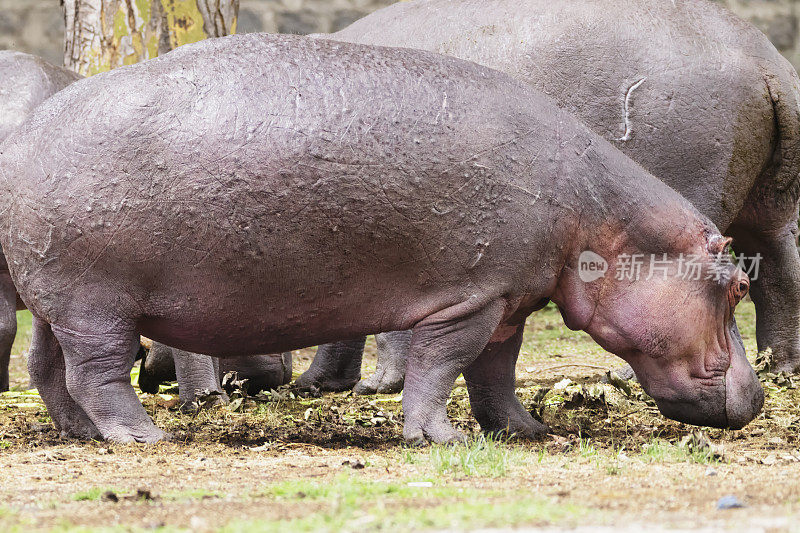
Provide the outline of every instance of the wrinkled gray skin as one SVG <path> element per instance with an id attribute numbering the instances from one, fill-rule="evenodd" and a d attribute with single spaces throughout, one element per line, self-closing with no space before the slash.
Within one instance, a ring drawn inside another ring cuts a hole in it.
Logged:
<path id="1" fill-rule="evenodd" d="M 248 392 L 252 394 L 277 388 L 291 381 L 292 371 L 292 356 L 290 352 L 279 354 L 231 357 L 220 360 L 215 358 L 174 349 L 159 343 L 154 343 L 143 361 L 138 383 L 141 390 L 153 394 L 158 392 L 160 383 L 178 380 L 181 407 L 185 410 L 193 409 L 197 400 L 196 391 L 201 390 L 218 391 L 222 402 L 227 401 L 227 396 L 221 388 L 221 380 L 229 372 L 236 372 L 239 378 L 248 380 Z"/>
<path id="2" fill-rule="evenodd" d="M 618 3 L 601 0 L 417 0 L 398 3 L 367 16 L 338 33 L 322 37 L 351 42 L 425 49 L 469 60 L 503 71 L 542 91 L 652 173 L 683 194 L 733 240 L 736 253 L 764 257 L 750 293 L 756 307 L 758 349 L 772 348 L 776 370 L 800 371 L 800 261 L 797 250 L 797 222 L 796 179 L 800 162 L 797 75 L 761 32 L 720 6 L 703 0 L 634 0 Z M 398 332 L 378 339 L 378 372 L 355 385 L 356 393 L 396 392 L 402 389 L 406 350 L 411 332 Z M 297 380 L 300 385 L 313 384 L 324 390 L 359 381 L 361 351 L 327 346 L 316 358 L 311 369 Z"/>
<path id="3" fill-rule="evenodd" d="M 52 65 L 35 56 L 12 51 L 0 51 L 0 143 L 43 101 L 81 77 L 69 70 Z M 0 392 L 7 391 L 9 387 L 9 365 L 10 355 L 17 328 L 16 311 L 25 308 L 18 296 L 9 273 L 5 258 L 0 251 Z"/>
<path id="4" fill-rule="evenodd" d="M 578 255 L 587 248 L 612 259 L 621 253 L 695 254 L 706 269 L 727 244 L 714 225 L 683 198 L 536 91 L 498 71 L 428 52 L 363 46 L 289 36 L 249 34 L 188 44 L 160 58 L 79 81 L 44 103 L 4 144 L 0 156 L 0 239 L 21 296 L 35 315 L 32 376 L 57 427 L 74 435 L 100 435 L 115 442 L 156 441 L 164 437 L 145 412 L 128 379 L 141 335 L 180 349 L 222 357 L 277 352 L 385 331 L 413 330 L 403 397 L 405 439 L 445 442 L 464 438 L 447 420 L 446 403 L 457 375 L 466 375 L 472 408 L 483 429 L 535 435 L 546 430 L 524 410 L 514 393 L 514 365 L 526 317 L 552 298 L 571 327 L 584 330 L 632 365 L 666 416 L 693 423 L 739 428 L 760 411 L 764 392 L 746 358 L 732 310 L 747 290 L 747 276 L 729 264 L 718 279 L 687 280 L 674 276 L 636 280 L 603 278 L 583 284 L 576 271 Z"/>

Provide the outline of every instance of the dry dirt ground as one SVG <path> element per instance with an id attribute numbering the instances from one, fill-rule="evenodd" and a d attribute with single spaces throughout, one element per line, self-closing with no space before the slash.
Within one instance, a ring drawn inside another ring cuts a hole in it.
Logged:
<path id="1" fill-rule="evenodd" d="M 457 425 L 476 437 L 467 445 L 408 448 L 401 443 L 400 394 L 365 398 L 344 393 L 304 399 L 284 390 L 191 416 L 174 410 L 174 389 L 141 398 L 158 424 L 176 435 L 176 442 L 147 446 L 61 440 L 52 428 L 37 394 L 27 391 L 24 355 L 29 339 L 29 317 L 23 313 L 12 368 L 12 392 L 0 396 L 0 531 L 54 530 L 59 531 L 323 531 L 528 529 L 597 531 L 681 530 L 800 531 L 799 395 L 790 377 L 765 375 L 767 403 L 763 414 L 742 431 L 703 431 L 664 419 L 637 386 L 600 383 L 605 371 L 621 364 L 582 334 L 565 330 L 556 311 L 549 307 L 531 318 L 518 370 L 518 391 L 526 407 L 552 427 L 552 436 L 541 442 L 500 441 L 481 438 L 470 414 L 463 380 L 456 384 L 449 411 Z M 739 322 L 749 353 L 755 354 L 752 303 L 740 305 Z M 313 350 L 296 352 L 295 373 L 307 369 Z M 375 369 L 374 344 L 369 344 L 365 372 Z M 721 500 L 743 505 L 737 508 L 717 509 Z"/>

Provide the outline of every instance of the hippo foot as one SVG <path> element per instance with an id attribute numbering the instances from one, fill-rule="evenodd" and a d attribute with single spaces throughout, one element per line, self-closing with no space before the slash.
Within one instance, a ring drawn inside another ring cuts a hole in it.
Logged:
<path id="1" fill-rule="evenodd" d="M 380 369 L 373 375 L 358 382 L 354 387 L 353 392 L 358 395 L 387 394 L 394 394 L 402 391 L 404 383 L 404 374 L 393 367 Z"/>
<path id="2" fill-rule="evenodd" d="M 9 391 L 10 387 L 10 384 L 8 376 L 0 376 L 0 393 Z"/>
<path id="3" fill-rule="evenodd" d="M 472 388 L 470 397 L 473 413 L 485 434 L 500 438 L 508 438 L 512 437 L 530 439 L 539 439 L 547 435 L 550 431 L 546 425 L 533 418 L 512 392 L 506 395 L 486 395 L 485 390 Z"/>
<path id="4" fill-rule="evenodd" d="M 313 394 L 317 394 L 321 391 L 338 392 L 350 390 L 360 380 L 362 356 L 366 337 L 360 337 L 355 339 L 320 345 L 309 369 L 296 380 L 294 388 L 300 391 L 309 391 Z"/>
<path id="5" fill-rule="evenodd" d="M 107 441 L 120 444 L 141 443 L 152 444 L 169 438 L 169 435 L 154 425 L 150 428 L 145 427 L 137 428 L 116 427 L 105 433 L 104 437 Z"/>
<path id="6" fill-rule="evenodd" d="M 102 435 L 95 425 L 82 412 L 74 416 L 64 416 L 64 412 L 57 419 L 53 419 L 57 429 L 59 430 L 60 437 L 66 439 L 93 440 L 102 440 Z"/>
<path id="7" fill-rule="evenodd" d="M 438 444 L 462 443 L 467 442 L 467 437 L 461 432 L 455 429 L 446 417 L 433 416 L 420 421 L 410 420 L 406 419 L 403 431 L 403 436 L 406 442 L 412 445 L 419 445 L 423 444 L 427 441 Z"/>
<path id="8" fill-rule="evenodd" d="M 159 393 L 161 381 L 154 376 L 152 376 L 144 370 L 140 370 L 139 378 L 137 383 L 140 389 L 144 393 L 155 394 Z"/>
<path id="9" fill-rule="evenodd" d="M 517 417 L 513 420 L 509 420 L 505 427 L 499 429 L 483 430 L 487 435 L 498 439 L 513 438 L 519 438 L 535 440 L 539 440 L 543 438 L 550 432 L 550 428 L 529 415 L 525 417 Z"/>
<path id="10" fill-rule="evenodd" d="M 223 391 L 196 390 L 195 397 L 180 402 L 179 411 L 185 414 L 195 414 L 200 411 L 228 405 L 230 402 L 229 396 Z"/>
<path id="11" fill-rule="evenodd" d="M 397 331 L 393 332 L 382 333 L 375 336 L 378 349 L 377 369 L 373 375 L 360 381 L 354 388 L 354 394 L 366 395 L 378 393 L 383 394 L 391 394 L 400 392 L 403 388 L 408 354 L 412 335 L 411 331 Z"/>
<path id="12" fill-rule="evenodd" d="M 785 360 L 783 361 L 774 363 L 770 366 L 770 370 L 775 373 L 780 373 L 795 374 L 800 373 L 800 360 Z"/>
<path id="13" fill-rule="evenodd" d="M 323 375 L 316 375 L 309 369 L 296 380 L 293 387 L 298 390 L 315 393 L 322 392 L 341 392 L 353 389 L 354 385 L 358 382 L 358 376 L 352 377 L 339 377 Z"/>
<path id="14" fill-rule="evenodd" d="M 784 372 L 790 374 L 792 374 L 800 372 L 800 350 L 791 348 L 773 348 L 771 359 L 769 362 L 769 370 L 772 372 L 779 373 Z"/>

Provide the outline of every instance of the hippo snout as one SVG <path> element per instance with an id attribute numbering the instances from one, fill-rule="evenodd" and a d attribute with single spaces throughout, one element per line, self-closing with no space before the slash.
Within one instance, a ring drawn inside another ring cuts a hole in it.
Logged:
<path id="1" fill-rule="evenodd" d="M 732 364 L 725 377 L 726 393 L 726 403 L 727 425 L 730 429 L 741 429 L 760 414 L 764 401 L 764 395 L 763 388 L 755 372 L 745 358 L 744 364 L 737 363 Z"/>
<path id="2" fill-rule="evenodd" d="M 702 391 L 697 395 L 688 395 L 680 400 L 654 397 L 661 413 L 665 416 L 677 421 L 694 425 L 739 430 L 757 417 L 763 407 L 764 395 L 763 389 L 755 373 L 743 356 L 744 364 L 733 364 L 719 380 L 717 385 L 696 387 L 694 391 Z"/>

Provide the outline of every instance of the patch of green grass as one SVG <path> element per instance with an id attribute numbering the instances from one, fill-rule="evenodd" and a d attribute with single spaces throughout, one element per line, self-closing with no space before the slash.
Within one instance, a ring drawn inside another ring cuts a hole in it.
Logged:
<path id="1" fill-rule="evenodd" d="M 7 533 L 24 533 L 31 530 L 33 525 L 31 518 L 24 517 L 18 512 L 10 508 L 4 506 L 0 506 L 0 531 Z"/>
<path id="2" fill-rule="evenodd" d="M 22 354 L 27 352 L 30 345 L 32 334 L 32 316 L 30 312 L 26 310 L 17 312 L 17 331 L 14 343 L 12 347 L 12 354 Z"/>
<path id="3" fill-rule="evenodd" d="M 368 531 L 446 529 L 472 529 L 484 527 L 504 527 L 528 525 L 570 524 L 589 512 L 576 506 L 557 504 L 543 498 L 522 496 L 514 489 L 503 492 L 440 486 L 424 487 L 412 487 L 407 484 L 372 482 L 349 476 L 343 476 L 332 482 L 315 482 L 303 480 L 289 481 L 267 487 L 259 494 L 265 497 L 294 502 L 301 501 L 307 502 L 305 516 L 293 519 L 256 522 L 233 522 L 221 530 L 228 533 L 331 531 L 364 529 Z"/>
<path id="4" fill-rule="evenodd" d="M 589 438 L 579 437 L 579 445 L 578 449 L 580 456 L 585 458 L 597 456 L 598 453 L 595 447 Z"/>
<path id="5" fill-rule="evenodd" d="M 439 475 L 443 474 L 487 477 L 502 477 L 506 475 L 510 464 L 520 464 L 527 459 L 527 454 L 503 442 L 480 435 L 479 437 L 466 443 L 461 443 L 449 445 L 434 445 L 429 448 L 428 455 L 428 460 L 433 470 Z"/>
<path id="6" fill-rule="evenodd" d="M 114 489 L 106 488 L 96 487 L 87 490 L 79 492 L 73 495 L 72 498 L 75 501 L 99 501 L 103 494 L 109 491 L 116 492 Z"/>
<path id="7" fill-rule="evenodd" d="M 692 462 L 700 464 L 707 464 L 720 462 L 713 449 L 707 448 L 703 449 L 679 445 L 670 443 L 662 439 L 655 438 L 650 442 L 643 445 L 641 449 L 643 458 L 649 463 Z"/>
<path id="8" fill-rule="evenodd" d="M 686 461 L 688 457 L 688 453 L 685 448 L 668 442 L 662 439 L 654 438 L 653 440 L 642 445 L 641 450 L 642 456 L 645 461 L 651 463 L 678 462 Z"/>

